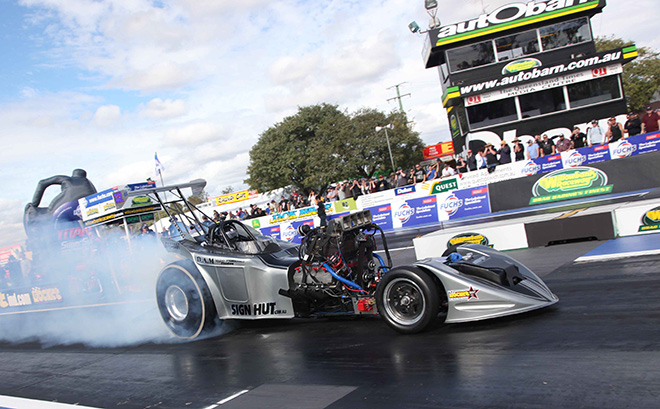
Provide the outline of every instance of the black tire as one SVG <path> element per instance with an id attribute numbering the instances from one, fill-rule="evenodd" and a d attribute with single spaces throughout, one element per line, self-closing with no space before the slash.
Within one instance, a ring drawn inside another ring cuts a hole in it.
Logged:
<path id="1" fill-rule="evenodd" d="M 378 287 L 376 294 L 376 300 L 379 313 L 383 320 L 393 329 L 404 334 L 413 334 L 423 331 L 436 322 L 440 306 L 440 298 L 435 284 L 432 278 L 418 268 L 410 266 L 394 268 L 384 276 Z"/>
<path id="2" fill-rule="evenodd" d="M 168 327 L 176 336 L 185 339 L 194 339 L 210 332 L 215 326 L 217 313 L 208 287 L 202 278 L 197 268 L 192 261 L 179 261 L 166 266 L 161 272 L 156 285 L 157 303 L 161 316 Z"/>

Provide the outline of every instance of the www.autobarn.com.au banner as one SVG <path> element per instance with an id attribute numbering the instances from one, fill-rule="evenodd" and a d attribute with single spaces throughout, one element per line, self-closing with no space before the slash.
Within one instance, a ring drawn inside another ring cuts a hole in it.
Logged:
<path id="1" fill-rule="evenodd" d="M 489 185 L 490 191 L 490 203 L 493 212 L 522 208 L 529 206 L 613 193 L 622 193 L 655 188 L 659 186 L 660 178 L 660 152 L 647 155 L 629 157 L 625 160 L 615 160 L 603 161 L 583 166 L 571 166 L 549 173 L 539 174 L 525 178 L 499 182 Z"/>

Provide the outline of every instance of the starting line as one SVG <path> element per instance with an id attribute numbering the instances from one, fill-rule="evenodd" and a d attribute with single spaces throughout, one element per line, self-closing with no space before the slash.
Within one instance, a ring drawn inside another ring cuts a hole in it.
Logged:
<path id="1" fill-rule="evenodd" d="M 98 408 L 73 404 L 68 404 L 56 402 L 51 402 L 21 398 L 0 395 L 0 409 L 75 409 L 101 409 Z"/>

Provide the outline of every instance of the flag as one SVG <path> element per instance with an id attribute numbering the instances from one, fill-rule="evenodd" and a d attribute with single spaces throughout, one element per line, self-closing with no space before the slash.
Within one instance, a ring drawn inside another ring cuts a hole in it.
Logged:
<path id="1" fill-rule="evenodd" d="M 165 168 L 159 160 L 157 156 L 157 153 L 155 153 L 155 169 L 157 174 L 160 175 L 161 175 Z"/>

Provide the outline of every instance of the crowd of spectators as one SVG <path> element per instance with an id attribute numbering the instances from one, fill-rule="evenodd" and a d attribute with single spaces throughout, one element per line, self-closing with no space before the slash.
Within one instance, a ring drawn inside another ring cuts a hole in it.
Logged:
<path id="1" fill-rule="evenodd" d="M 495 170 L 496 166 L 522 160 L 539 158 L 582 147 L 609 143 L 642 133 L 657 131 L 660 126 L 660 116 L 651 107 L 647 107 L 645 116 L 640 120 L 636 112 L 628 113 L 626 124 L 621 124 L 613 117 L 608 120 L 606 126 L 602 127 L 597 120 L 593 120 L 584 132 L 576 126 L 569 138 L 562 134 L 551 138 L 547 134 L 537 135 L 524 144 L 516 137 L 510 146 L 506 141 L 501 141 L 498 147 L 488 144 L 475 152 L 468 148 L 467 158 L 459 157 L 455 161 L 445 162 L 439 160 L 428 163 L 419 163 L 407 170 L 400 168 L 388 175 L 379 173 L 377 177 L 351 179 L 330 185 L 325 192 L 317 192 L 313 190 L 305 197 L 294 188 L 289 196 L 283 195 L 278 201 L 274 200 L 264 205 L 259 206 L 254 204 L 234 211 L 214 212 L 212 221 L 217 222 L 227 219 L 244 220 L 311 206 L 317 206 L 321 199 L 329 202 L 351 198 L 356 199 L 360 196 L 452 176 L 458 173 L 464 173 L 481 169 Z"/>

